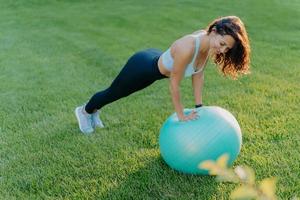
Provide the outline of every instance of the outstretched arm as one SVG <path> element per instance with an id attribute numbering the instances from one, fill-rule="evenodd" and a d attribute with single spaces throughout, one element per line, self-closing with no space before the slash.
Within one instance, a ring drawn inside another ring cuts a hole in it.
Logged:
<path id="1" fill-rule="evenodd" d="M 187 116 L 184 115 L 183 111 L 184 107 L 181 103 L 180 94 L 180 83 L 184 75 L 185 71 L 187 65 L 191 59 L 191 53 L 188 51 L 191 49 L 187 49 L 183 47 L 177 49 L 176 54 L 174 57 L 174 60 L 173 69 L 170 75 L 170 90 L 174 107 L 177 114 L 179 120 L 184 121 L 192 119 L 196 117 L 196 113 L 192 113 Z"/>
<path id="2" fill-rule="evenodd" d="M 172 98 L 172 101 L 176 112 L 179 119 L 183 119 L 184 118 L 184 114 L 183 111 L 184 107 L 181 103 L 180 92 L 180 83 L 184 75 L 186 62 L 185 61 L 184 59 L 177 59 L 175 57 L 174 62 L 174 68 L 171 73 L 170 76 L 170 90 Z"/>

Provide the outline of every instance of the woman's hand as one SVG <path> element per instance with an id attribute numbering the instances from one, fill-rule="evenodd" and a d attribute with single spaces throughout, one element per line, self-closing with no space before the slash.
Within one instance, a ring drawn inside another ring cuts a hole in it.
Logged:
<path id="1" fill-rule="evenodd" d="M 179 115 L 178 117 L 179 121 L 185 121 L 194 120 L 198 118 L 197 111 L 193 110 L 192 112 L 187 115 L 182 114 L 184 115 Z"/>

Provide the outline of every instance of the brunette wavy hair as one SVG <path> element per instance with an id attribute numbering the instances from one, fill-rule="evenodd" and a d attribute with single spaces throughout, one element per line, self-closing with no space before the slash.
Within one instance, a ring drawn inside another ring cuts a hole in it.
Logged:
<path id="1" fill-rule="evenodd" d="M 235 79 L 241 74 L 246 74 L 250 73 L 250 51 L 251 53 L 250 46 L 248 36 L 244 25 L 242 21 L 238 17 L 234 16 L 228 16 L 226 17 L 219 18 L 210 23 L 206 30 L 208 35 L 214 30 L 217 34 L 224 35 L 229 35 L 233 37 L 235 41 L 234 46 L 224 54 L 216 54 L 213 59 L 216 64 L 220 67 L 220 69 L 225 76 L 228 75 L 234 79 Z"/>

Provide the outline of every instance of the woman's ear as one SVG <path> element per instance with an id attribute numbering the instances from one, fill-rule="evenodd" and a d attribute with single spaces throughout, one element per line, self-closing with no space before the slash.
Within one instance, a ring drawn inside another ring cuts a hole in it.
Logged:
<path id="1" fill-rule="evenodd" d="M 213 36 L 217 34 L 217 31 L 215 27 L 211 29 L 210 35 L 214 35 Z"/>
<path id="2" fill-rule="evenodd" d="M 211 30 L 211 32 L 216 33 L 216 27 L 213 27 Z"/>

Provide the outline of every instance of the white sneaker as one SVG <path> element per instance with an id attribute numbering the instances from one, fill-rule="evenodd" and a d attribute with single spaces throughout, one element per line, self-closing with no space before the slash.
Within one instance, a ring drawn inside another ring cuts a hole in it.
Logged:
<path id="1" fill-rule="evenodd" d="M 92 116 L 92 124 L 93 128 L 99 127 L 100 128 L 104 128 L 104 125 L 102 121 L 99 116 L 100 111 L 96 111 L 95 113 L 91 114 Z"/>
<path id="2" fill-rule="evenodd" d="M 87 134 L 89 134 L 93 132 L 94 130 L 92 126 L 92 115 L 87 113 L 83 110 L 85 107 L 85 105 L 81 106 L 80 106 L 75 109 L 75 114 L 78 121 L 79 127 L 82 133 Z"/>

